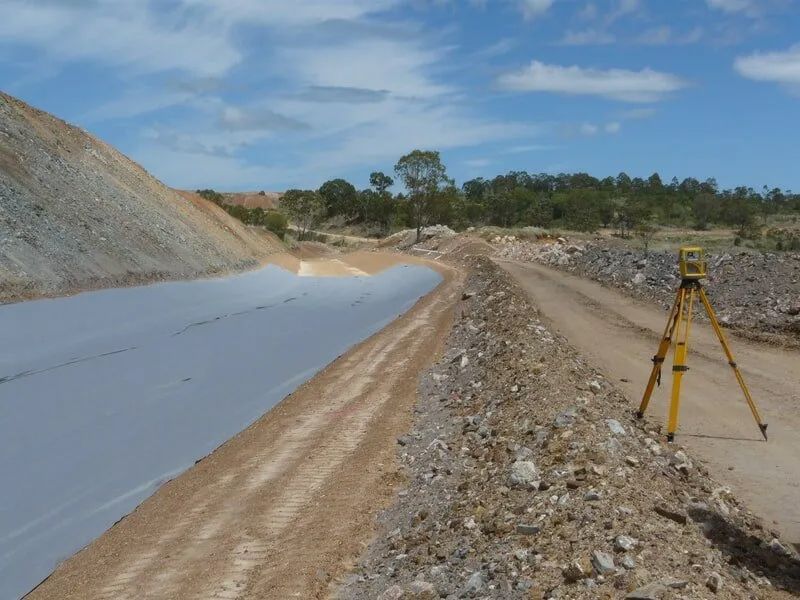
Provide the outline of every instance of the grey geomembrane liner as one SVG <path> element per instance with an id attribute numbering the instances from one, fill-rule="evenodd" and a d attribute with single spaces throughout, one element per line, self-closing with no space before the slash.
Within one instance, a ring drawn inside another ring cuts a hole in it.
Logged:
<path id="1" fill-rule="evenodd" d="M 91 541 L 157 489 L 264 414 L 280 400 L 353 345 L 382 328 L 440 282 L 440 275 L 422 266 L 400 265 L 374 276 L 333 278 L 299 277 L 274 266 L 226 278 L 92 292 L 70 297 L 0 306 L 0 599 L 18 598 L 38 584 L 60 562 Z"/>

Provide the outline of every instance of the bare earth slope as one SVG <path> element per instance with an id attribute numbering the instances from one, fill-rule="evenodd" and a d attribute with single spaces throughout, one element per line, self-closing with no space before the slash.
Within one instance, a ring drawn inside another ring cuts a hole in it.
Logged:
<path id="1" fill-rule="evenodd" d="M 0 92 L 0 302 L 168 278 L 185 278 L 249 266 L 280 247 L 276 239 L 248 229 L 217 207 L 196 196 L 181 197 L 113 148 L 79 129 Z"/>
<path id="2" fill-rule="evenodd" d="M 240 192 L 238 193 L 224 193 L 225 203 L 232 205 L 240 205 L 248 209 L 259 208 L 266 210 L 276 209 L 283 193 L 277 192 L 264 192 L 263 194 L 259 192 Z"/>

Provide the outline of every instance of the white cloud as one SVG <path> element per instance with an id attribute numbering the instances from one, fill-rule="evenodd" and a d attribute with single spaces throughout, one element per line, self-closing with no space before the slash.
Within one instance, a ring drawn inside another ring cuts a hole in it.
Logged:
<path id="1" fill-rule="evenodd" d="M 588 29 L 580 31 L 567 31 L 561 41 L 561 45 L 601 45 L 614 43 L 616 39 L 614 35 L 606 31 L 593 29 Z"/>
<path id="2" fill-rule="evenodd" d="M 427 48 L 414 42 L 388 39 L 355 39 L 344 43 L 324 46 L 306 46 L 283 50 L 281 54 L 288 75 L 308 85 L 316 86 L 358 88 L 365 90 L 385 90 L 393 94 L 412 97 L 431 97 L 450 92 L 451 88 L 435 81 L 429 74 L 444 60 L 445 50 Z"/>
<path id="3" fill-rule="evenodd" d="M 125 68 L 127 76 L 143 73 L 167 71 L 175 69 L 202 75 L 213 75 L 226 71 L 241 59 L 239 52 L 224 36 L 215 35 L 202 24 L 193 23 L 171 28 L 150 13 L 145 3 L 100 1 L 82 6 L 47 4 L 41 5 L 15 0 L 0 2 L 0 40 L 4 43 L 22 44 L 39 50 L 55 62 L 86 61 Z"/>
<path id="4" fill-rule="evenodd" d="M 134 140 L 133 156 L 173 186 L 231 188 L 310 185 L 355 169 L 381 165 L 416 147 L 443 149 L 480 146 L 487 143 L 534 139 L 543 131 L 538 125 L 487 116 L 469 105 L 461 90 L 444 77 L 453 62 L 453 49 L 426 35 L 424 30 L 374 15 L 401 0 L 225 0 L 170 0 L 166 2 L 144 2 L 137 0 L 89 0 L 79 3 L 0 0 L 0 48 L 21 46 L 39 62 L 43 53 L 55 65 L 81 60 L 98 68 L 97 72 L 113 81 L 108 90 L 117 94 L 100 107 L 87 106 L 84 120 L 99 120 L 153 115 Z M 261 39 L 270 40 L 253 52 L 239 28 L 254 25 L 267 30 Z M 222 99 L 215 94 L 235 84 L 244 66 L 254 86 Z M 555 0 L 526 0 L 528 18 L 546 14 Z M 502 40 L 488 51 L 498 55 L 511 48 L 511 40 Z M 178 104 L 182 110 L 155 112 Z M 231 96 L 250 99 L 228 104 Z M 516 9 L 520 0 L 507 0 Z M 396 35 L 384 35 L 393 27 Z"/>
<path id="5" fill-rule="evenodd" d="M 597 6 L 592 2 L 588 2 L 578 13 L 578 18 L 584 20 L 594 20 L 598 15 L 598 11 Z"/>
<path id="6" fill-rule="evenodd" d="M 548 12 L 554 3 L 554 0 L 520 0 L 520 5 L 524 18 L 530 20 L 541 16 Z"/>
<path id="7" fill-rule="evenodd" d="M 181 189 L 190 189 L 213 188 L 225 190 L 252 189 L 267 187 L 271 183 L 299 175 L 286 169 L 254 165 L 235 157 L 209 153 L 188 152 L 174 146 L 146 144 L 135 153 L 141 156 L 140 162 L 144 167 L 171 186 Z"/>
<path id="8" fill-rule="evenodd" d="M 504 153 L 509 154 L 515 154 L 535 152 L 557 149 L 558 146 L 539 144 L 524 144 L 520 145 L 515 145 L 504 148 Z"/>
<path id="9" fill-rule="evenodd" d="M 617 0 L 615 9 L 611 11 L 607 20 L 611 22 L 615 21 L 625 16 L 638 12 L 640 8 L 640 0 Z"/>
<path id="10" fill-rule="evenodd" d="M 634 40 L 638 43 L 646 45 L 680 45 L 696 43 L 703 37 L 703 29 L 698 26 L 683 34 L 674 32 L 670 26 L 665 25 L 647 29 Z"/>
<path id="11" fill-rule="evenodd" d="M 256 23 L 277 26 L 288 26 L 318 23 L 334 19 L 348 20 L 357 19 L 373 13 L 388 9 L 397 4 L 399 0 L 295 0 L 291 2 L 284 0 L 226 0 L 222 3 L 218 0 L 178 0 L 179 3 L 188 8 L 199 8 L 206 12 L 216 24 Z"/>
<path id="12" fill-rule="evenodd" d="M 669 43 L 672 38 L 672 29 L 668 26 L 661 26 L 659 27 L 652 28 L 643 32 L 636 40 L 640 43 L 650 45 L 663 45 Z"/>
<path id="13" fill-rule="evenodd" d="M 599 124 L 590 122 L 585 122 L 578 124 L 565 124 L 562 129 L 562 134 L 568 137 L 573 137 L 577 135 L 587 137 L 593 137 L 603 133 L 612 135 L 620 132 L 622 127 L 621 123 L 617 121 Z"/>
<path id="14" fill-rule="evenodd" d="M 434 102 L 406 102 L 394 100 L 374 107 L 376 111 L 371 118 L 334 136 L 336 140 L 332 146 L 309 154 L 304 166 L 307 171 L 323 174 L 333 174 L 346 168 L 395 159 L 414 148 L 426 148 L 445 149 L 477 146 L 491 142 L 534 137 L 542 131 L 535 125 L 477 117 L 457 104 Z"/>
<path id="15" fill-rule="evenodd" d="M 750 10 L 754 8 L 754 4 L 753 0 L 706 0 L 706 2 L 709 7 L 730 13 L 742 12 Z"/>
<path id="16" fill-rule="evenodd" d="M 400 0 L 297 0 L 291 3 L 280 0 L 182 0 L 157 4 L 135 0 L 96 0 L 84 2 L 30 2 L 23 0 L 3 0 L 0 4 L 0 43 L 20 44 L 39 50 L 55 62 L 89 61 L 97 64 L 124 67 L 126 76 L 176 70 L 207 77 L 224 74 L 243 59 L 233 30 L 236 26 L 256 24 L 281 30 L 287 27 L 320 23 L 330 19 L 356 19 L 391 7 Z"/>
<path id="17" fill-rule="evenodd" d="M 268 108 L 262 107 L 246 109 L 230 106 L 224 108 L 220 117 L 220 123 L 223 129 L 230 131 L 300 131 L 308 129 L 308 125 L 298 120 L 276 112 Z"/>
<path id="18" fill-rule="evenodd" d="M 753 54 L 736 58 L 734 65 L 737 72 L 747 78 L 759 81 L 773 82 L 790 86 L 800 86 L 800 44 L 796 44 L 784 51 L 761 53 L 757 52 Z"/>
<path id="19" fill-rule="evenodd" d="M 604 70 L 572 66 L 549 65 L 534 60 L 530 65 L 519 70 L 501 75 L 498 79 L 499 86 L 505 90 L 536 92 L 550 92 L 577 95 L 591 95 L 629 102 L 654 102 L 673 92 L 685 87 L 686 83 L 675 75 L 646 68 L 639 71 L 620 69 Z"/>
<path id="20" fill-rule="evenodd" d="M 508 53 L 515 47 L 516 43 L 512 38 L 504 38 L 486 47 L 475 52 L 474 55 L 483 58 L 491 58 L 503 55 Z"/>
<path id="21" fill-rule="evenodd" d="M 156 92 L 151 89 L 141 88 L 132 90 L 99 107 L 91 109 L 83 116 L 89 122 L 129 118 L 188 102 L 193 98 L 193 94 L 174 91 L 163 91 Z"/>
<path id="22" fill-rule="evenodd" d="M 623 119 L 633 119 L 637 120 L 650 118 L 656 114 L 656 109 L 649 107 L 644 107 L 642 108 L 637 108 L 624 111 L 618 116 Z"/>

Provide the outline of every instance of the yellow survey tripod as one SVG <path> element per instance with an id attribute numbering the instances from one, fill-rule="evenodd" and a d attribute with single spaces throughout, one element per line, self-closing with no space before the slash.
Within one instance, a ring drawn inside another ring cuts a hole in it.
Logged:
<path id="1" fill-rule="evenodd" d="M 681 383 L 684 373 L 688 371 L 687 360 L 689 337 L 695 300 L 699 297 L 707 313 L 713 329 L 721 344 L 728 361 L 742 390 L 754 418 L 765 440 L 767 439 L 767 424 L 763 423 L 757 408 L 735 360 L 713 309 L 702 286 L 701 282 L 706 276 L 707 265 L 703 249 L 698 247 L 682 247 L 679 251 L 679 266 L 682 280 L 656 355 L 652 358 L 653 366 L 637 415 L 638 419 L 643 417 L 656 384 L 660 385 L 662 366 L 669 348 L 674 343 L 675 347 L 674 354 L 672 391 L 669 409 L 667 436 L 669 442 L 673 441 L 678 422 Z"/>

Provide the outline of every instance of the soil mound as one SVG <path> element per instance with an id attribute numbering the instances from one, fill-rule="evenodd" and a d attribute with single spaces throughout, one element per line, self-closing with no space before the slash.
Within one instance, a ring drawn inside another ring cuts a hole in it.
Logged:
<path id="1" fill-rule="evenodd" d="M 100 140 L 82 130 L 0 92 L 0 302 L 65 294 L 82 290 L 166 279 L 188 278 L 252 266 L 267 255 L 282 248 L 278 239 L 248 228 L 216 206 L 191 193 L 180 195 L 148 174 L 143 168 Z"/>

